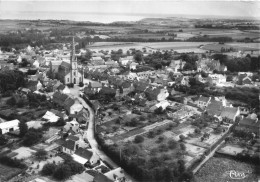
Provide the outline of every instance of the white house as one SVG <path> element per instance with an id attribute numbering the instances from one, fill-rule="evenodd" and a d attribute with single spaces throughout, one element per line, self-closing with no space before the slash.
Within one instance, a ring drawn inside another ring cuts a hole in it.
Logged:
<path id="1" fill-rule="evenodd" d="M 134 60 L 133 56 L 128 56 L 124 58 L 120 58 L 119 61 L 119 63 L 124 66 L 126 66 L 126 65 Z"/>
<path id="2" fill-rule="evenodd" d="M 133 62 L 129 64 L 130 71 L 132 68 L 132 70 L 136 70 L 136 65 L 137 67 L 138 63 Z"/>
<path id="3" fill-rule="evenodd" d="M 18 126 L 20 121 L 16 119 L 15 120 L 3 122 L 4 123 L 0 123 L 0 134 L 4 134 L 18 129 L 20 128 Z"/>
<path id="4" fill-rule="evenodd" d="M 119 182 L 124 181 L 125 177 L 124 170 L 122 168 L 118 167 L 118 168 L 112 170 L 104 174 L 104 175 L 110 179 L 111 180 L 115 182 Z"/>
<path id="5" fill-rule="evenodd" d="M 226 75 L 218 74 L 209 74 L 209 78 L 211 78 L 213 83 L 219 84 L 220 83 L 226 83 Z"/>
<path id="6" fill-rule="evenodd" d="M 207 107 L 211 99 L 211 97 L 206 97 L 200 96 L 200 97 L 196 102 L 197 106 L 203 109 Z"/>
<path id="7" fill-rule="evenodd" d="M 84 149 L 80 147 L 79 147 L 72 156 L 75 161 L 84 165 L 84 164 L 89 163 L 92 165 L 97 163 L 100 159 L 98 155 L 96 153 L 86 149 Z"/>
<path id="8" fill-rule="evenodd" d="M 76 100 L 76 101 L 70 108 L 70 114 L 75 114 L 79 112 L 83 109 L 83 105 L 79 103 L 80 102 Z"/>
<path id="9" fill-rule="evenodd" d="M 41 89 L 42 89 L 43 86 L 42 85 L 40 81 L 39 80 L 36 86 L 36 89 L 37 91 Z"/>
<path id="10" fill-rule="evenodd" d="M 67 131 L 72 130 L 76 133 L 80 132 L 79 131 L 79 124 L 75 119 L 71 121 L 66 123 L 65 127 L 64 125 L 64 129 L 67 133 Z"/>

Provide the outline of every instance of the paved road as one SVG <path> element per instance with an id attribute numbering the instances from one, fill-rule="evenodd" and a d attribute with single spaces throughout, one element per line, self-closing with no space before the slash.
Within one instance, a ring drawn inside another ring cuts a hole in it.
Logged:
<path id="1" fill-rule="evenodd" d="M 116 168 L 120 167 L 106 155 L 103 151 L 99 149 L 99 146 L 94 136 L 95 126 L 94 115 L 95 117 L 93 109 L 80 97 L 77 96 L 78 99 L 84 107 L 84 108 L 88 109 L 88 110 L 90 114 L 88 127 L 87 131 L 87 135 L 84 134 L 84 137 L 86 137 L 93 151 L 97 153 L 102 160 L 107 162 L 111 167 Z M 126 178 L 130 179 L 130 180 L 134 182 L 137 180 L 135 180 L 129 175 L 125 172 Z"/>
<path id="2" fill-rule="evenodd" d="M 223 140 L 220 144 L 215 147 L 209 154 L 210 155 L 206 156 L 206 158 L 193 170 L 193 174 L 197 174 L 196 173 L 203 165 L 205 163 L 213 156 L 215 152 L 225 141 Z"/>

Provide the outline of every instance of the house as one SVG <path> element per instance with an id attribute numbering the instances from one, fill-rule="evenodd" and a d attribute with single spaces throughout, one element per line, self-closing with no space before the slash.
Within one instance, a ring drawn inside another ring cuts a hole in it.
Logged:
<path id="1" fill-rule="evenodd" d="M 104 65 L 105 63 L 104 59 L 100 57 L 92 57 L 91 60 L 91 64 L 94 65 Z"/>
<path id="2" fill-rule="evenodd" d="M 70 155 L 73 155 L 75 151 L 75 150 L 79 148 L 79 146 L 77 142 L 78 141 L 71 140 L 69 139 L 67 140 L 61 145 L 62 149 L 61 147 L 62 152 L 66 153 Z"/>
<path id="3" fill-rule="evenodd" d="M 79 131 L 79 124 L 75 119 L 69 122 L 66 122 L 66 124 L 63 128 L 65 132 L 68 132 L 70 130 L 74 131 L 76 133 L 80 132 Z"/>
<path id="4" fill-rule="evenodd" d="M 91 91 L 95 92 L 99 92 L 100 91 L 102 87 L 102 83 L 93 81 L 91 82 L 89 82 L 88 86 L 87 86 L 84 88 L 88 87 Z"/>
<path id="5" fill-rule="evenodd" d="M 218 74 L 209 74 L 208 77 L 211 78 L 212 83 L 218 84 L 222 83 L 226 83 L 226 75 Z"/>
<path id="6" fill-rule="evenodd" d="M 248 115 L 250 111 L 249 108 L 245 107 L 240 107 L 240 115 Z"/>
<path id="7" fill-rule="evenodd" d="M 222 119 L 226 118 L 228 121 L 235 122 L 236 117 L 239 116 L 240 112 L 239 107 L 238 108 L 236 107 L 224 107 L 220 115 L 222 118 Z"/>
<path id="8" fill-rule="evenodd" d="M 124 172 L 124 170 L 120 167 L 117 168 L 112 170 L 104 174 L 104 175 L 110 179 L 111 180 L 115 182 L 125 182 L 126 180 Z"/>
<path id="9" fill-rule="evenodd" d="M 75 161 L 81 164 L 85 165 L 87 163 L 93 165 L 99 162 L 100 158 L 99 157 L 96 153 L 83 148 L 79 147 L 72 156 Z"/>
<path id="10" fill-rule="evenodd" d="M 130 63 L 133 62 L 134 59 L 133 56 L 128 56 L 124 58 L 120 58 L 119 61 L 119 63 L 123 66 L 125 66 Z"/>
<path id="11" fill-rule="evenodd" d="M 54 112 L 47 111 L 43 117 L 42 118 L 47 121 L 53 123 L 58 121 L 60 117 L 53 113 Z"/>
<path id="12" fill-rule="evenodd" d="M 242 85 L 251 85 L 252 83 L 252 79 L 250 77 L 246 76 L 246 77 L 242 79 Z"/>
<path id="13" fill-rule="evenodd" d="M 72 114 L 76 114 L 80 112 L 83 108 L 83 105 L 76 99 L 74 104 L 70 107 L 70 109 L 69 113 Z"/>
<path id="14" fill-rule="evenodd" d="M 30 82 L 29 80 L 26 86 L 26 88 L 30 89 L 32 92 L 36 91 L 37 89 L 38 81 L 34 81 L 30 80 Z"/>
<path id="15" fill-rule="evenodd" d="M 14 120 L 8 121 L 0 123 L 0 134 L 4 134 L 9 132 L 14 131 L 19 129 L 19 125 L 18 127 L 20 121 L 16 119 Z"/>
<path id="16" fill-rule="evenodd" d="M 179 72 L 179 70 L 182 70 L 184 66 L 184 65 L 187 63 L 181 60 L 172 60 L 169 66 L 171 68 L 175 71 L 173 72 Z"/>
<path id="17" fill-rule="evenodd" d="M 73 98 L 69 97 L 66 97 L 68 98 L 64 101 L 63 106 L 65 110 L 69 113 L 70 113 L 71 107 L 75 104 L 75 100 Z"/>
<path id="18" fill-rule="evenodd" d="M 136 70 L 136 66 L 140 64 L 137 64 L 139 63 L 133 62 L 129 64 L 129 69 L 132 70 Z"/>
<path id="19" fill-rule="evenodd" d="M 206 108 L 208 105 L 211 99 L 211 97 L 208 97 L 200 96 L 198 100 L 195 102 L 197 106 L 201 108 L 202 109 Z"/>
<path id="20" fill-rule="evenodd" d="M 239 131 L 243 130 L 242 131 L 254 133 L 259 136 L 260 127 L 260 123 L 257 118 L 255 119 L 248 118 L 244 118 L 240 121 L 239 122 L 237 126 L 236 126 L 235 130 Z"/>
<path id="21" fill-rule="evenodd" d="M 58 105 L 60 106 L 64 106 L 64 104 L 65 100 L 69 97 L 65 94 L 61 93 L 57 91 L 53 94 L 53 102 Z"/>

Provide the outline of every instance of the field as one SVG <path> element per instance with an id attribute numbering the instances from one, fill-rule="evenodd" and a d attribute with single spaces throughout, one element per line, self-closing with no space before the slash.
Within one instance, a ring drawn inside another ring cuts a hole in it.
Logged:
<path id="1" fill-rule="evenodd" d="M 0 164 L 0 181 L 4 181 L 7 180 L 12 177 L 17 175 L 18 174 L 23 170 L 18 168 L 13 168 Z"/>
<path id="2" fill-rule="evenodd" d="M 236 161 L 231 159 L 225 158 L 213 157 L 201 168 L 195 176 L 195 181 L 198 182 L 204 181 L 211 182 L 228 182 L 226 181 L 233 182 L 237 181 L 250 182 L 257 181 L 257 175 L 253 173 L 254 171 L 254 166 L 246 163 Z M 230 176 L 230 171 L 233 170 L 237 172 L 242 172 L 247 173 L 245 178 L 243 179 L 231 179 Z"/>
<path id="3" fill-rule="evenodd" d="M 156 50 L 160 49 L 167 50 L 186 50 L 199 49 L 198 47 L 202 45 L 206 45 L 210 43 L 208 42 L 166 42 L 146 43 L 132 43 L 128 42 L 124 43 L 116 42 L 98 42 L 86 47 L 94 51 L 105 50 L 107 50 L 112 51 L 110 50 L 115 50 L 122 49 L 124 53 L 125 52 L 129 49 L 134 48 L 140 50 L 143 48 L 145 48 L 148 50 Z"/>
<path id="4" fill-rule="evenodd" d="M 210 50 L 214 51 L 221 52 L 221 48 L 224 47 L 222 48 L 228 49 L 232 48 L 239 51 L 255 51 L 260 49 L 260 44 L 258 43 L 232 43 L 220 44 L 216 43 L 212 44 L 213 43 L 209 44 L 208 44 L 202 47 L 202 48 L 206 50 Z"/>

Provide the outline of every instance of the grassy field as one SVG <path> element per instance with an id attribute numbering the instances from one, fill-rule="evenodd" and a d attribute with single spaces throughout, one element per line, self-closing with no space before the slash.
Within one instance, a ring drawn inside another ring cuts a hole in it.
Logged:
<path id="1" fill-rule="evenodd" d="M 22 170 L 22 169 L 17 168 L 13 168 L 0 164 L 0 181 L 6 181 L 20 173 Z"/>
<path id="2" fill-rule="evenodd" d="M 195 181 L 198 182 L 206 181 L 209 182 L 228 182 L 226 181 L 233 182 L 237 181 L 250 182 L 257 181 L 257 175 L 253 173 L 254 171 L 254 166 L 246 163 L 240 162 L 230 159 L 225 158 L 213 157 L 201 168 L 195 176 Z M 234 170 L 238 172 L 249 172 L 251 173 L 247 174 L 246 178 L 238 180 L 239 179 L 232 179 L 231 180 L 229 171 L 232 171 L 230 170 Z"/>

